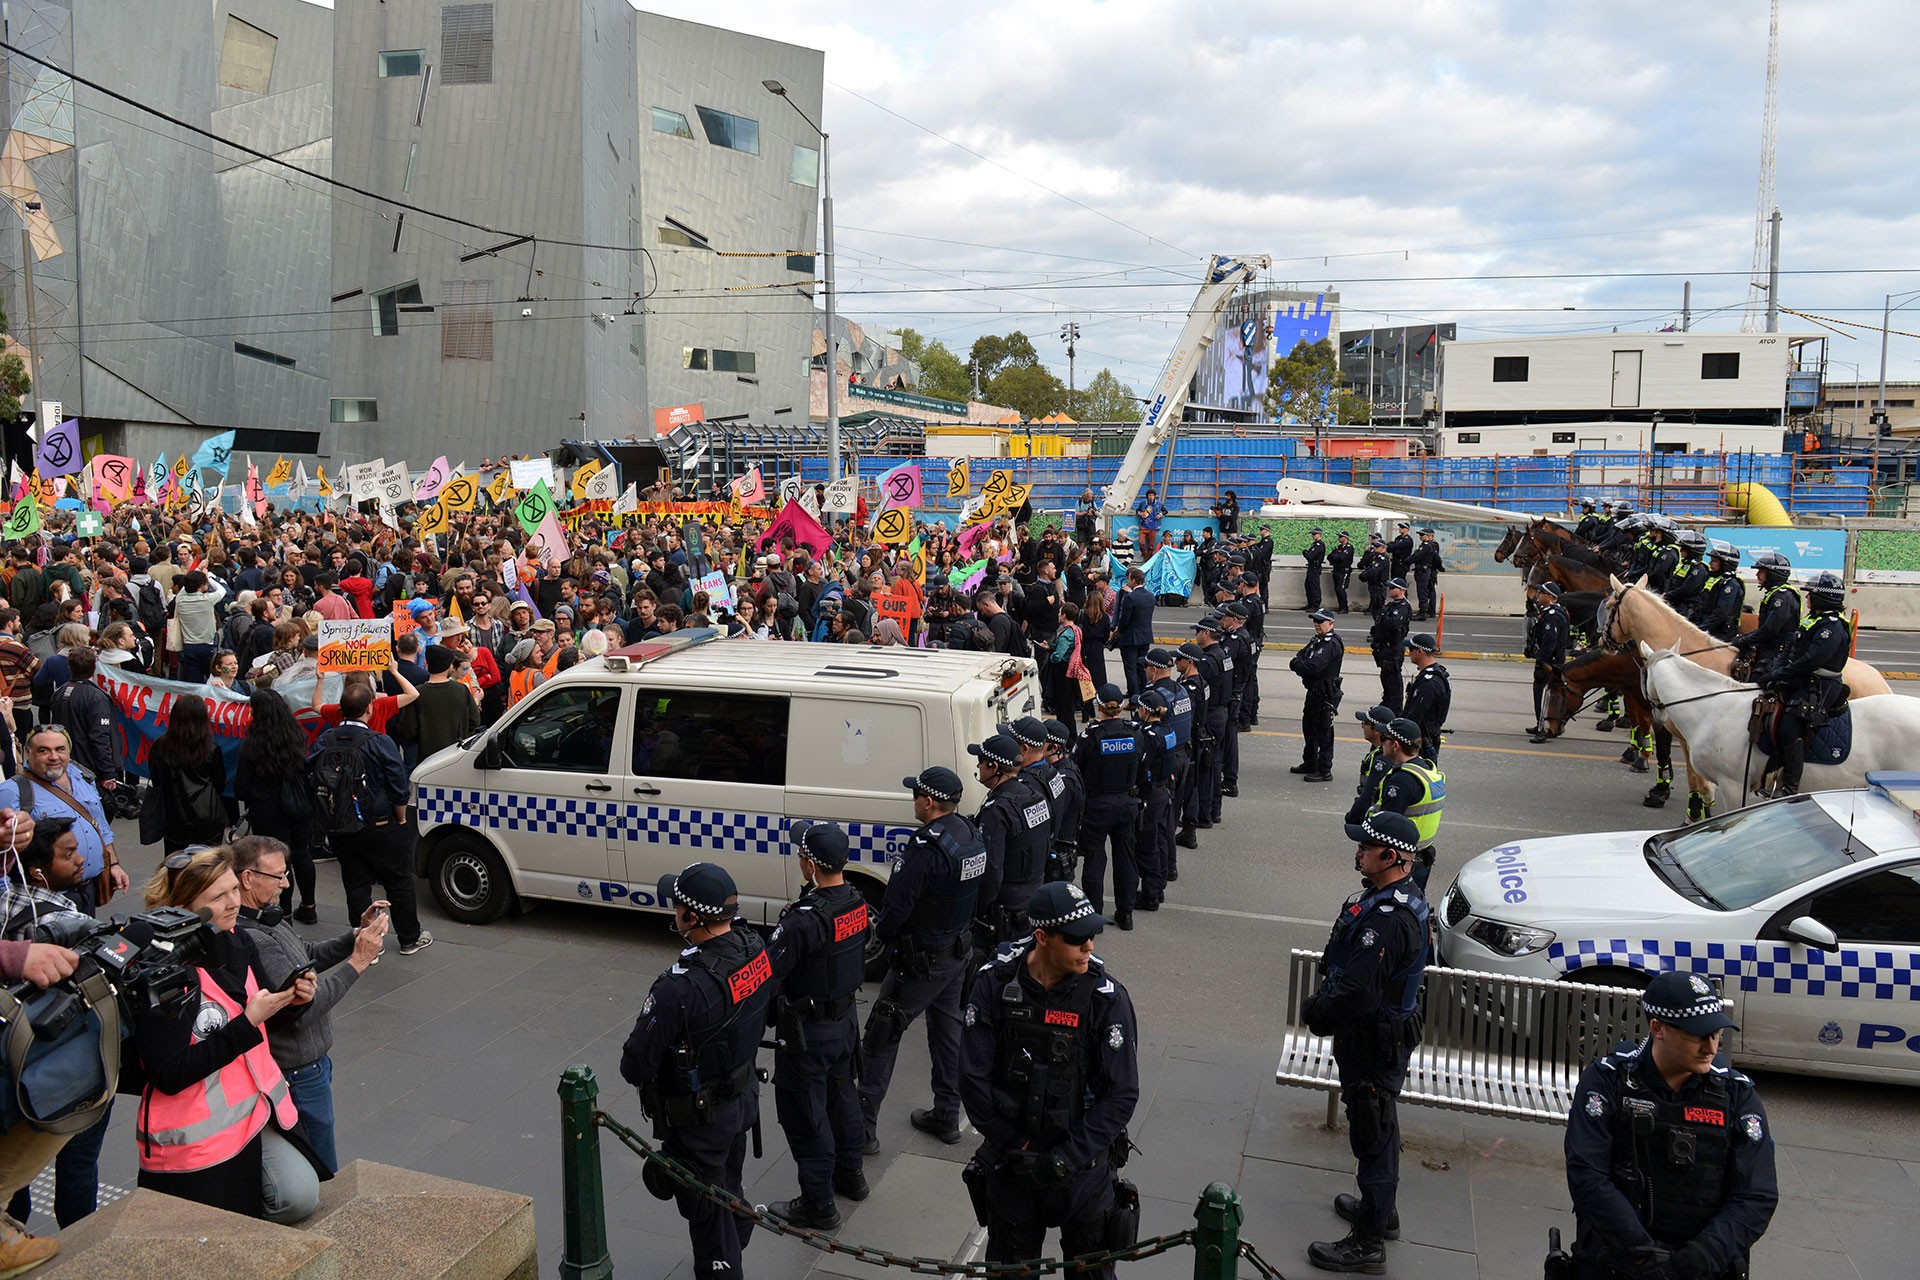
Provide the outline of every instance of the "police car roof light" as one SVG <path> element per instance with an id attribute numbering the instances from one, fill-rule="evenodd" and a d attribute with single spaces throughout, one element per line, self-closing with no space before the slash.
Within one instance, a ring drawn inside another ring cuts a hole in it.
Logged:
<path id="1" fill-rule="evenodd" d="M 1864 778 L 1868 786 L 1906 809 L 1920 821 L 1920 772 L 1904 771 L 1869 771 Z"/>
<path id="2" fill-rule="evenodd" d="M 717 628 L 695 628 L 677 632 L 663 638 L 635 643 L 606 653 L 602 659 L 608 671 L 621 672 L 635 670 L 669 655 L 718 638 L 722 634 Z"/>

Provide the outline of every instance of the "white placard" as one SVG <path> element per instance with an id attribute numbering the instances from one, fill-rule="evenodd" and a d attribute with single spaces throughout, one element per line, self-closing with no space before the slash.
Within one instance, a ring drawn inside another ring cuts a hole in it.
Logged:
<path id="1" fill-rule="evenodd" d="M 527 460 L 514 460 L 509 463 L 510 483 L 514 489 L 524 493 L 532 490 L 537 483 L 543 481 L 547 484 L 549 491 L 558 494 L 560 490 L 550 460 L 543 457 Z"/>

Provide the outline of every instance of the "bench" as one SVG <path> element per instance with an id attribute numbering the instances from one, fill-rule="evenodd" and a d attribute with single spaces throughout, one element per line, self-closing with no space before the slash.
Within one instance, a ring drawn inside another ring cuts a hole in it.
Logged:
<path id="1" fill-rule="evenodd" d="M 1420 997 L 1425 1020 L 1422 1040 L 1411 1056 L 1402 1102 L 1552 1124 L 1565 1124 L 1581 1070 L 1623 1039 L 1639 1039 L 1646 1032 L 1637 990 L 1429 966 Z M 1278 1083 L 1328 1090 L 1328 1127 L 1338 1123 L 1339 1085 L 1332 1041 L 1306 1029 L 1303 1007 L 1321 984 L 1322 952 L 1293 949 L 1290 962 L 1286 1034 L 1275 1078 Z"/>

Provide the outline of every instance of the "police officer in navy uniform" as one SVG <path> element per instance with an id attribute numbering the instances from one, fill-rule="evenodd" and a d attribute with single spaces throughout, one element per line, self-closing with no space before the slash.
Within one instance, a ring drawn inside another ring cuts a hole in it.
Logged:
<path id="1" fill-rule="evenodd" d="M 1410 630 L 1412 614 L 1405 598 L 1406 584 L 1400 577 L 1396 576 L 1387 582 L 1387 600 L 1369 633 L 1371 652 L 1381 680 L 1382 692 L 1381 702 L 1398 712 L 1402 707 L 1404 696 L 1403 664 L 1406 640 Z"/>
<path id="2" fill-rule="evenodd" d="M 1258 663 L 1265 641 L 1264 620 L 1268 609 L 1257 592 L 1257 581 L 1249 575 L 1243 575 L 1239 585 L 1239 594 L 1232 606 L 1240 611 L 1252 655 L 1246 673 L 1246 685 L 1241 698 L 1241 728 L 1257 727 L 1260 701 Z"/>
<path id="3" fill-rule="evenodd" d="M 1213 710 L 1209 702 L 1211 690 L 1203 650 L 1189 641 L 1174 650 L 1179 685 L 1187 695 L 1192 710 L 1193 760 L 1176 792 L 1182 825 L 1175 841 L 1177 848 L 1197 848 L 1197 829 L 1212 827 L 1206 795 L 1218 768 L 1218 745 L 1213 736 Z"/>
<path id="4" fill-rule="evenodd" d="M 1389 557 L 1389 578 L 1404 580 L 1408 576 L 1414 548 L 1414 542 L 1409 521 L 1400 521 L 1397 526 L 1396 536 L 1385 546 Z"/>
<path id="5" fill-rule="evenodd" d="M 1732 642 L 1737 650 L 1751 655 L 1750 671 L 1764 676 L 1786 651 L 1799 627 L 1801 616 L 1800 594 L 1790 585 L 1791 563 L 1783 554 L 1773 551 L 1761 554 L 1755 561 L 1757 579 L 1762 592 L 1756 629 L 1736 636 Z"/>
<path id="6" fill-rule="evenodd" d="M 1169 882 L 1177 881 L 1176 826 L 1194 758 L 1195 702 L 1188 688 L 1173 676 L 1176 660 L 1173 650 L 1157 646 L 1149 650 L 1144 661 L 1149 689 L 1158 691 L 1166 703 L 1162 722 L 1168 733 L 1168 757 L 1166 765 L 1170 804 L 1165 820 L 1168 829 L 1166 839 L 1158 845 L 1162 856 L 1160 870 Z"/>
<path id="7" fill-rule="evenodd" d="M 1085 786 L 1085 801 L 1078 832 L 1078 856 L 1082 865 L 1082 884 L 1097 912 L 1105 909 L 1104 889 L 1108 859 L 1107 845 L 1111 843 L 1116 910 L 1114 921 L 1123 931 L 1133 929 L 1133 910 L 1141 882 L 1136 856 L 1136 828 L 1141 808 L 1141 766 L 1146 750 L 1142 731 L 1124 718 L 1125 698 L 1119 687 L 1109 682 L 1096 692 L 1097 719 L 1080 737 L 1074 757 Z"/>
<path id="8" fill-rule="evenodd" d="M 1730 1280 L 1747 1275 L 1748 1253 L 1768 1227 L 1778 1201 L 1774 1142 L 1765 1110 L 1750 1079 L 1727 1065 L 1719 1053 L 1721 1033 L 1736 1028 L 1711 982 L 1697 974 L 1668 971 L 1655 976 L 1642 994 L 1649 1035 L 1588 1065 L 1577 1084 L 1564 1141 L 1568 1183 L 1578 1226 L 1572 1273 L 1581 1280 Z"/>
<path id="9" fill-rule="evenodd" d="M 1707 568 L 1700 558 L 1707 544 L 1703 535 L 1696 530 L 1683 529 L 1675 536 L 1680 558 L 1672 570 L 1662 593 L 1666 602 L 1685 618 L 1692 618 L 1698 606 L 1701 592 L 1708 576 Z"/>
<path id="10" fill-rule="evenodd" d="M 1349 533 L 1339 532 L 1336 546 L 1329 551 L 1327 559 L 1337 603 L 1336 612 L 1342 614 L 1349 613 L 1349 591 L 1355 556 Z"/>
<path id="11" fill-rule="evenodd" d="M 1048 719 L 1044 725 L 1046 736 L 1045 758 L 1062 788 L 1051 834 L 1051 848 L 1046 874 L 1048 880 L 1073 879 L 1077 865 L 1079 834 L 1084 818 L 1086 794 L 1085 780 L 1071 751 L 1073 735 L 1068 725 L 1059 719 Z"/>
<path id="12" fill-rule="evenodd" d="M 1536 590 L 1541 605 L 1529 623 L 1524 655 L 1534 659 L 1533 692 L 1534 723 L 1529 729 L 1530 741 L 1537 744 L 1551 741 L 1545 723 L 1544 696 L 1550 682 L 1558 676 L 1566 661 L 1570 632 L 1570 619 L 1560 602 L 1561 590 L 1557 583 L 1548 580 Z"/>
<path id="13" fill-rule="evenodd" d="M 1048 733 L 1045 722 L 1035 716 L 1025 716 L 998 727 L 998 732 L 1012 738 L 1020 748 L 1021 778 L 1046 801 L 1048 817 L 1047 832 L 1041 836 L 1043 857 L 1050 861 L 1054 855 L 1055 839 L 1064 823 L 1063 807 L 1066 799 L 1066 784 L 1047 755 Z"/>
<path id="14" fill-rule="evenodd" d="M 1451 698 L 1450 675 L 1445 666 L 1438 662 L 1439 644 L 1432 633 L 1418 633 L 1409 639 L 1408 650 L 1417 673 L 1408 683 L 1402 714 L 1420 727 L 1425 758 L 1436 762 L 1443 730 L 1450 711 Z"/>
<path id="15" fill-rule="evenodd" d="M 1000 944 L 1025 935 L 1024 908 L 1034 889 L 1042 883 L 1051 846 L 1051 803 L 1041 785 L 1023 772 L 1021 744 L 1003 731 L 967 748 L 978 759 L 977 775 L 990 791 L 975 820 L 985 846 L 986 862 L 976 908 L 975 941 L 981 954 L 991 954 Z"/>
<path id="16" fill-rule="evenodd" d="M 1328 551 L 1323 540 L 1323 530 L 1314 527 L 1310 532 L 1311 543 L 1304 549 L 1305 571 L 1304 585 L 1306 602 L 1305 610 L 1309 612 L 1317 610 L 1321 607 L 1322 595 L 1322 576 Z"/>
<path id="17" fill-rule="evenodd" d="M 1368 543 L 1360 559 L 1358 574 L 1368 593 L 1367 613 L 1377 620 L 1385 603 L 1390 561 L 1385 543 L 1379 533 L 1369 533 Z"/>
<path id="18" fill-rule="evenodd" d="M 954 810 L 964 791 L 960 778 L 951 770 L 936 765 L 901 783 L 912 792 L 915 817 L 921 824 L 896 855 L 873 932 L 891 951 L 890 966 L 870 1013 L 863 1038 L 859 1092 L 869 1154 L 877 1154 L 877 1118 L 890 1084 L 902 1037 L 914 1019 L 925 1013 L 932 1066 L 933 1107 L 910 1113 L 911 1124 L 950 1143 L 960 1141 L 959 1065 L 960 1007 L 971 946 L 967 931 L 988 876 L 988 852 L 978 827 Z"/>
<path id="19" fill-rule="evenodd" d="M 1595 541 L 1602 526 L 1604 517 L 1597 513 L 1595 500 L 1591 496 L 1580 498 L 1581 516 L 1574 531 L 1574 536 L 1582 542 L 1591 543 Z"/>
<path id="20" fill-rule="evenodd" d="M 1171 865 L 1174 830 L 1173 807 L 1173 781 L 1178 755 L 1173 732 L 1166 723 L 1172 706 L 1169 696 L 1158 689 L 1146 689 L 1134 699 L 1134 723 L 1143 743 L 1140 792 L 1144 805 L 1136 838 L 1136 859 L 1140 872 L 1140 886 L 1134 905 L 1141 911 L 1156 912 L 1164 900 Z"/>
<path id="21" fill-rule="evenodd" d="M 855 1059 L 860 1030 L 854 997 L 864 983 L 866 944 L 871 930 L 866 895 L 844 880 L 850 845 L 845 831 L 831 822 L 800 822 L 789 832 L 807 890 L 785 910 L 768 943 L 774 977 L 780 984 L 774 1003 L 776 1042 L 774 1085 L 776 1113 L 797 1168 L 800 1196 L 767 1206 L 771 1213 L 801 1227 L 830 1230 L 842 1221 L 834 1199 L 835 1190 L 858 1202 L 869 1194 L 862 1163 L 866 1132 L 855 1076 Z"/>
<path id="22" fill-rule="evenodd" d="M 1222 822 L 1224 787 L 1239 709 L 1236 703 L 1232 651 L 1220 641 L 1227 625 L 1218 613 L 1209 613 L 1194 623 L 1195 645 L 1202 651 L 1198 666 L 1207 686 L 1208 733 L 1212 740 L 1212 759 L 1206 774 L 1206 788 L 1200 795 L 1199 815 L 1208 825 Z"/>
<path id="23" fill-rule="evenodd" d="M 1333 724 L 1341 696 L 1341 672 L 1344 659 L 1344 643 L 1334 628 L 1335 616 L 1324 608 L 1311 615 L 1315 634 L 1290 661 L 1290 669 L 1301 678 L 1306 690 L 1302 716 L 1303 760 L 1289 770 L 1311 781 L 1330 781 L 1332 777 L 1334 739 Z"/>
<path id="24" fill-rule="evenodd" d="M 1348 824 L 1357 824 L 1375 807 L 1378 798 L 1380 781 L 1395 765 L 1381 750 L 1385 729 L 1397 718 L 1390 708 L 1377 705 L 1364 712 L 1357 712 L 1355 717 L 1362 727 L 1363 739 L 1369 746 L 1362 758 L 1356 795 L 1343 821 Z"/>
<path id="25" fill-rule="evenodd" d="M 1244 704 L 1251 686 L 1255 662 L 1252 640 L 1246 629 L 1247 609 L 1238 601 L 1231 601 L 1220 609 L 1219 616 L 1224 632 L 1219 641 L 1231 678 L 1230 712 L 1223 761 L 1221 795 L 1234 798 L 1239 794 L 1240 748 L 1239 737 L 1246 731 L 1248 715 Z"/>
<path id="26" fill-rule="evenodd" d="M 1305 1022 L 1314 1035 L 1332 1035 L 1360 1195 L 1336 1195 L 1333 1210 L 1352 1225 L 1345 1239 L 1311 1244 L 1307 1257 L 1313 1266 L 1330 1271 L 1380 1273 L 1384 1265 L 1384 1240 L 1399 1238 L 1396 1204 L 1400 1142 L 1397 1103 L 1411 1053 L 1420 1036 L 1419 997 L 1430 945 L 1428 904 L 1408 879 L 1417 836 L 1411 820 L 1393 813 L 1375 813 L 1345 829 L 1357 845 L 1353 863 L 1367 883 L 1363 891 L 1343 905 L 1326 946 L 1321 986 L 1304 1007 Z"/>
<path id="27" fill-rule="evenodd" d="M 1852 630 L 1841 612 L 1845 600 L 1844 583 L 1830 571 L 1821 573 L 1808 587 L 1809 616 L 1800 624 L 1785 655 L 1762 675 L 1762 683 L 1780 695 L 1785 706 L 1777 730 L 1776 757 L 1781 779 L 1775 794 L 1789 795 L 1798 793 L 1805 764 L 1805 736 L 1809 727 L 1822 723 L 1844 707 L 1848 696 L 1843 674 L 1852 646 Z"/>
<path id="28" fill-rule="evenodd" d="M 1413 616 L 1416 621 L 1428 620 L 1437 615 L 1437 575 L 1445 571 L 1435 530 L 1423 527 L 1420 531 L 1420 541 L 1410 556 L 1411 573 L 1417 590 L 1418 610 Z"/>
<path id="29" fill-rule="evenodd" d="M 1136 1022 L 1129 994 L 1093 953 L 1094 940 L 1107 922 L 1077 885 L 1065 882 L 1042 886 L 1029 903 L 1033 935 L 982 967 L 971 982 L 964 1015 L 963 1090 L 967 1113 L 984 1140 L 964 1176 L 982 1222 L 987 1228 L 986 1262 L 1014 1262 L 1041 1256 L 1048 1228 L 1059 1228 L 1061 1256 L 1068 1258 L 1105 1249 L 1117 1233 L 1132 1242 L 1138 1221 L 1116 1233 L 1109 1219 L 1116 1209 L 1114 1157 L 1126 1151 L 1126 1128 L 1140 1099 Z M 1115 1271 L 1109 1266 L 1075 1273 L 1110 1280 Z"/>
<path id="30" fill-rule="evenodd" d="M 739 897 L 733 879 L 723 868 L 702 861 L 660 881 L 660 900 L 673 904 L 673 930 L 687 944 L 668 971 L 655 981 L 622 1052 L 621 1077 L 637 1087 L 662 1149 L 697 1178 L 744 1199 L 743 1172 L 748 1133 L 759 1123 L 759 1083 L 755 1062 L 774 988 L 770 957 L 759 935 L 735 916 Z M 647 1164 L 648 1188 L 661 1198 L 673 1197 L 689 1228 L 696 1277 L 742 1276 L 741 1257 L 754 1223 L 667 1179 L 656 1164 Z"/>

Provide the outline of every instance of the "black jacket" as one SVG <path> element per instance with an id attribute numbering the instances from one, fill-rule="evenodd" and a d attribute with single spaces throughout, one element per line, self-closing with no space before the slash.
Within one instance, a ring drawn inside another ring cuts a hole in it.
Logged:
<path id="1" fill-rule="evenodd" d="M 47 719 L 66 728 L 71 739 L 71 760 L 91 773 L 97 781 L 118 780 L 123 776 L 120 755 L 114 740 L 112 698 L 93 681 L 72 681 L 53 692 Z"/>

